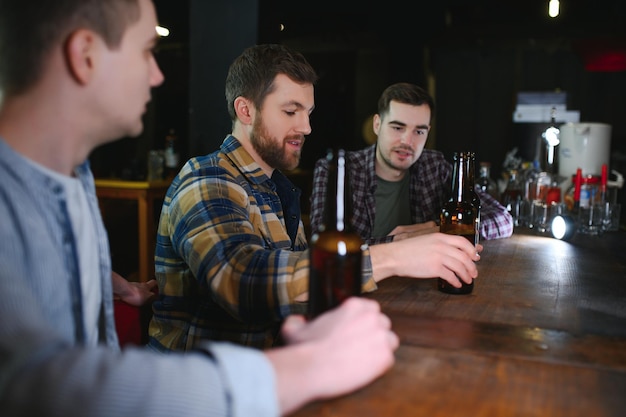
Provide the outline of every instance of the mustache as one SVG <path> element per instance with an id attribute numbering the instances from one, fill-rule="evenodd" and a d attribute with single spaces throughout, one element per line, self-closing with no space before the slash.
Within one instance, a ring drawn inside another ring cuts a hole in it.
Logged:
<path id="1" fill-rule="evenodd" d="M 415 150 L 410 147 L 405 145 L 400 145 L 402 146 L 399 146 L 392 148 L 392 151 L 401 151 L 411 153 L 415 153 Z"/>

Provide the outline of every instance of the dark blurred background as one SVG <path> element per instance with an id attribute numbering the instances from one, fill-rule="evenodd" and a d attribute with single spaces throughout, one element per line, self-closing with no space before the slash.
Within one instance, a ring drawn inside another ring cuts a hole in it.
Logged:
<path id="1" fill-rule="evenodd" d="M 506 153 L 516 148 L 523 154 L 536 133 L 512 121 L 518 92 L 526 91 L 559 91 L 567 93 L 567 108 L 580 111 L 580 122 L 600 122 L 612 125 L 610 168 L 626 172 L 626 2 L 622 0 L 561 0 L 559 18 L 548 18 L 548 0 L 439 0 L 427 2 L 394 0 L 349 2 L 320 0 L 305 3 L 279 0 L 155 0 L 160 23 L 172 32 L 158 46 L 157 59 L 166 77 L 164 84 L 153 91 L 153 99 L 145 116 L 145 131 L 139 138 L 125 138 L 97 149 L 90 159 L 96 176 L 144 180 L 146 171 L 146 155 L 150 149 L 163 149 L 168 130 L 176 129 L 181 164 L 191 156 L 214 152 L 231 129 L 224 98 L 224 81 L 229 64 L 244 48 L 259 43 L 274 42 L 288 44 L 303 53 L 321 76 L 315 90 L 316 108 L 311 118 L 313 132 L 307 139 L 299 171 L 292 178 L 303 190 L 303 210 L 306 215 L 313 163 L 333 144 L 354 150 L 366 146 L 371 130 L 369 119 L 376 110 L 377 98 L 387 85 L 401 81 L 414 82 L 428 89 L 435 98 L 437 109 L 427 147 L 439 149 L 450 159 L 454 150 L 473 149 L 479 161 L 491 161 L 493 177 L 498 179 Z M 123 249 L 122 243 L 130 241 L 134 218 L 120 220 L 119 239 L 111 236 L 115 262 L 135 251 Z"/>
<path id="2" fill-rule="evenodd" d="M 103 176 L 141 176 L 145 171 L 145 155 L 150 148 L 163 148 L 165 135 L 171 127 L 177 130 L 182 162 L 190 156 L 215 151 L 230 129 L 223 93 L 223 84 L 228 65 L 245 47 L 258 43 L 275 42 L 288 44 L 304 54 L 321 76 L 316 91 L 316 108 L 312 117 L 313 132 L 306 142 L 301 168 L 308 170 L 330 144 L 341 144 L 348 149 L 365 147 L 364 126 L 369 134 L 368 118 L 376 111 L 377 97 L 388 84 L 400 81 L 414 82 L 428 89 L 436 99 L 437 111 L 428 146 L 442 150 L 449 158 L 454 150 L 472 147 L 477 153 L 477 159 L 491 162 L 496 177 L 506 153 L 524 141 L 512 119 L 517 93 L 521 91 L 563 91 L 567 93 L 567 109 L 580 110 L 580 121 L 609 123 L 613 126 L 612 147 L 616 166 L 622 163 L 626 133 L 626 3 L 621 0 L 591 1 L 561 0 L 561 15 L 554 19 L 547 16 L 548 0 L 476 1 L 449 0 L 425 2 L 390 0 L 384 2 L 362 1 L 355 6 L 348 2 L 320 0 L 306 4 L 281 0 L 155 0 L 160 22 L 171 30 L 171 36 L 162 39 L 157 59 L 166 77 L 165 83 L 154 91 L 154 98 L 146 117 L 146 129 L 141 138 L 125 139 L 95 152 L 92 163 L 97 174 Z"/>

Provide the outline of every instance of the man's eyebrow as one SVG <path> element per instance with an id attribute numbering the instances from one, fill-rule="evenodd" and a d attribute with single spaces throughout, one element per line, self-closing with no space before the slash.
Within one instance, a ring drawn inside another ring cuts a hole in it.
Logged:
<path id="1" fill-rule="evenodd" d="M 392 120 L 387 123 L 399 126 L 405 127 L 409 126 L 405 123 L 400 121 L 394 120 Z M 426 124 L 416 125 L 416 129 L 429 129 L 429 125 Z"/>
<path id="2" fill-rule="evenodd" d="M 291 100 L 287 102 L 282 105 L 286 107 L 290 106 L 294 106 L 298 108 L 299 109 L 305 110 L 306 108 L 301 102 L 293 100 Z M 313 105 L 314 106 L 309 109 L 309 113 L 311 111 L 316 107 Z"/>

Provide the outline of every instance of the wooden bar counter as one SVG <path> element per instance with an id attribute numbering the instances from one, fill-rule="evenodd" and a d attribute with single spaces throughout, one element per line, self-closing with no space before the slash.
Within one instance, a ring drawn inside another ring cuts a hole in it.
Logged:
<path id="1" fill-rule="evenodd" d="M 293 415 L 298 417 L 311 416 L 491 416 L 496 417 L 519 416 L 626 416 L 626 259 L 626 232 L 612 232 L 596 237 L 577 234 L 570 243 L 517 231 L 511 238 L 483 242 L 485 248 L 478 263 L 479 275 L 471 295 L 448 295 L 437 291 L 435 280 L 419 280 L 396 277 L 381 282 L 378 290 L 366 296 L 379 300 L 384 312 L 388 314 L 401 340 L 394 367 L 377 381 L 353 394 L 332 400 L 313 403 Z"/>

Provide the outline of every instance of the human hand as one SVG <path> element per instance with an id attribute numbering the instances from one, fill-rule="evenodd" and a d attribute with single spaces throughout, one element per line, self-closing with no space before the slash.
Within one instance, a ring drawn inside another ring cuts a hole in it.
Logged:
<path id="1" fill-rule="evenodd" d="M 440 277 L 457 288 L 461 286 L 460 279 L 469 284 L 479 274 L 475 262 L 479 260 L 483 247 L 480 243 L 475 247 L 464 237 L 439 233 L 431 233 L 389 243 L 370 246 L 369 250 L 371 255 L 374 278 L 377 281 L 393 276 L 401 276 L 417 278 L 431 278 Z"/>
<path id="2" fill-rule="evenodd" d="M 146 282 L 130 282 L 115 272 L 112 272 L 113 288 L 114 297 L 132 306 L 140 307 L 147 303 L 152 301 L 156 296 L 155 290 L 156 290 L 158 286 L 157 281 L 153 279 Z"/>
<path id="3" fill-rule="evenodd" d="M 433 221 L 429 221 L 424 223 L 418 223 L 410 225 L 400 225 L 395 227 L 389 234 L 389 236 L 393 236 L 393 241 L 397 241 L 420 235 L 439 232 L 439 226 Z"/>
<path id="4" fill-rule="evenodd" d="M 395 360 L 393 353 L 399 345 L 399 340 L 396 334 L 391 331 L 391 321 L 387 316 L 381 313 L 379 304 L 375 301 L 354 297 L 343 302 L 340 306 L 307 323 L 303 316 L 289 316 L 282 327 L 282 334 L 288 345 L 283 348 L 273 349 L 266 352 L 276 371 L 279 400 L 284 415 L 308 402 L 317 399 L 339 396 L 363 387 L 381 375 L 392 366 Z"/>

